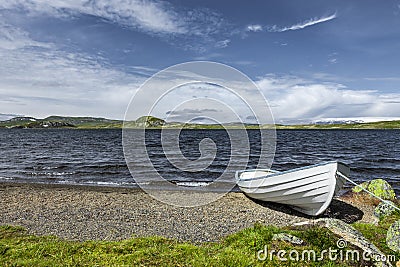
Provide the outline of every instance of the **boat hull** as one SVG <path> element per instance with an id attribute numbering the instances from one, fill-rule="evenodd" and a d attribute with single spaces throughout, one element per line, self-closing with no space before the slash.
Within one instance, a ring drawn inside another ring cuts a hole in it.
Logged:
<path id="1" fill-rule="evenodd" d="M 242 191 L 249 197 L 260 200 L 290 205 L 296 210 L 311 216 L 317 216 L 324 212 L 331 202 L 334 196 L 343 186 L 346 181 L 336 173 L 339 172 L 349 177 L 350 169 L 346 164 L 338 162 L 328 162 L 325 163 L 283 172 L 278 172 L 270 170 L 254 170 L 238 171 L 236 174 L 237 184 Z"/>

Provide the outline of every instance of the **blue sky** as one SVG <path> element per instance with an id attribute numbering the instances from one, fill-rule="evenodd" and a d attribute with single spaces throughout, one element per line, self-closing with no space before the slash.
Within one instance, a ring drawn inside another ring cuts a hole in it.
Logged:
<path id="1" fill-rule="evenodd" d="M 0 113 L 20 114 L 41 117 L 49 115 L 96 116 L 122 119 L 130 99 L 146 78 L 171 65 L 194 60 L 208 60 L 226 64 L 238 69 L 255 81 L 269 102 L 276 122 L 287 123 L 331 118 L 376 117 L 400 117 L 400 1 L 396 0 L 285 1 L 194 1 L 112 0 L 108 1 L 48 0 L 37 1 L 8 0 L 0 2 Z"/>

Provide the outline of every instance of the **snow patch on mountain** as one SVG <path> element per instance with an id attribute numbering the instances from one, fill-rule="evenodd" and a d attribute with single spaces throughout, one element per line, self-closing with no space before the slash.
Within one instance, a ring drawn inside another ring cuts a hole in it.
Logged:
<path id="1" fill-rule="evenodd" d="M 347 124 L 362 123 L 366 123 L 382 121 L 391 121 L 400 120 L 400 117 L 354 117 L 350 118 L 323 118 L 315 120 L 312 121 L 312 124 Z"/>

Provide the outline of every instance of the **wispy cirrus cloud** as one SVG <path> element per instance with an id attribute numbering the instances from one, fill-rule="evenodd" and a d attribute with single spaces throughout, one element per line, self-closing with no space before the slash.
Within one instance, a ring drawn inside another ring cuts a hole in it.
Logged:
<path id="1" fill-rule="evenodd" d="M 178 13 L 166 2 L 145 0 L 141 1 L 137 0 L 115 0 L 107 1 L 103 0 L 87 1 L 76 0 L 62 1 L 42 0 L 44 1 L 24 0 L 12 0 L 0 3 L 1 9 L 17 9 L 25 11 L 30 15 L 46 15 L 56 17 L 62 17 L 75 16 L 81 14 L 96 16 L 125 26 L 132 27 L 155 33 L 163 33 L 176 34 L 188 32 Z"/>
<path id="2" fill-rule="evenodd" d="M 268 29 L 269 32 L 280 32 L 293 31 L 303 29 L 314 25 L 332 20 L 336 18 L 337 14 L 335 12 L 334 14 L 327 16 L 321 17 L 317 17 L 298 23 L 290 26 L 284 27 L 276 26 L 278 25 L 269 26 Z"/>
<path id="3" fill-rule="evenodd" d="M 368 77 L 364 78 L 365 80 L 372 81 L 387 81 L 400 82 L 400 77 L 396 77 L 398 76 L 394 77 Z"/>
<path id="4" fill-rule="evenodd" d="M 215 45 L 215 47 L 218 48 L 224 48 L 228 46 L 231 41 L 230 39 L 224 39 L 226 40 L 218 41 Z"/>
<path id="5" fill-rule="evenodd" d="M 165 1 L 155 0 L 93 0 L 89 1 L 75 0 L 64 1 L 60 0 L 44 0 L 40 1 L 30 0 L 12 0 L 0 2 L 0 10 L 6 10 L 19 11 L 32 16 L 47 16 L 59 18 L 72 18 L 84 15 L 97 17 L 120 26 L 145 33 L 153 36 L 157 36 L 175 45 L 179 45 L 185 49 L 202 51 L 206 50 L 197 46 L 206 46 L 213 47 L 212 43 L 222 42 L 226 40 L 229 34 L 225 34 L 226 30 L 229 26 L 219 13 L 213 11 L 205 8 L 190 9 L 177 8 L 170 3 Z M 189 45 L 186 43 L 197 43 L 198 45 Z M 225 43 L 225 47 L 229 43 Z"/>
<path id="6" fill-rule="evenodd" d="M 29 38 L 28 33 L 16 27 L 6 23 L 0 20 L 0 49 L 6 49 L 13 50 L 26 47 L 39 47 L 48 48 L 51 46 L 50 44 L 36 41 Z"/>
<path id="7" fill-rule="evenodd" d="M 245 32 L 281 32 L 282 32 L 299 30 L 308 27 L 335 19 L 337 16 L 336 12 L 334 14 L 327 16 L 320 17 L 316 17 L 290 26 L 267 25 L 255 24 L 251 24 L 247 26 L 246 25 Z"/>

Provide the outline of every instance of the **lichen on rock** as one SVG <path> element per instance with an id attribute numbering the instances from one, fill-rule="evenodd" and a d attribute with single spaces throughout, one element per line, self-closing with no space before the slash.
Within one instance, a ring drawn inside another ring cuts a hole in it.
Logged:
<path id="1" fill-rule="evenodd" d="M 375 195 L 383 199 L 388 200 L 395 200 L 396 196 L 394 191 L 391 185 L 386 181 L 382 179 L 375 179 L 370 181 L 364 182 L 358 186 L 355 186 L 352 190 L 352 192 L 357 193 L 362 192 L 364 188 L 365 189 L 369 191 Z"/>
<path id="2" fill-rule="evenodd" d="M 396 204 L 391 201 L 387 201 L 383 202 L 380 202 L 378 206 L 375 208 L 374 212 L 374 216 L 375 216 L 380 219 L 382 219 L 387 216 L 391 215 L 396 209 Z"/>
<path id="3" fill-rule="evenodd" d="M 387 232 L 386 241 L 388 247 L 394 251 L 399 252 L 400 250 L 400 220 L 394 222 L 389 228 Z"/>

